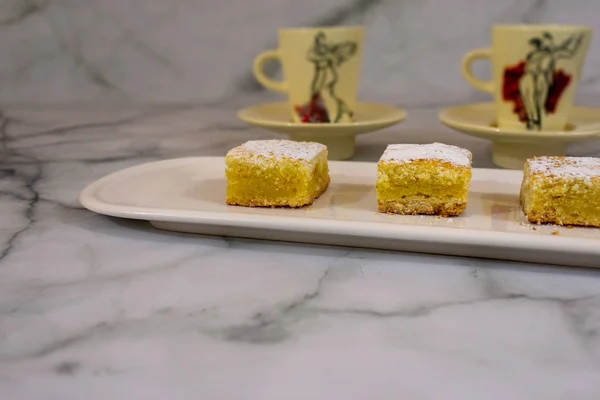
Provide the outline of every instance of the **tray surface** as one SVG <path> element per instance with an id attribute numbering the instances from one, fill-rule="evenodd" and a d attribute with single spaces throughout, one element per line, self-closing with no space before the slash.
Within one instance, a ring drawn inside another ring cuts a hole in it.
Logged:
<path id="1" fill-rule="evenodd" d="M 375 190 L 376 163 L 330 161 L 331 186 L 311 207 L 298 209 L 233 207 L 225 204 L 224 157 L 200 157 L 168 160 L 140 165 L 117 172 L 100 179 L 85 188 L 80 197 L 82 205 L 92 211 L 115 217 L 148 220 L 157 228 L 177 231 L 291 241 L 480 257 L 575 266 L 600 267 L 600 229 L 529 224 L 520 210 L 518 195 L 522 176 L 522 171 L 474 169 L 467 209 L 463 215 L 450 218 L 430 216 L 404 216 L 377 213 Z"/>

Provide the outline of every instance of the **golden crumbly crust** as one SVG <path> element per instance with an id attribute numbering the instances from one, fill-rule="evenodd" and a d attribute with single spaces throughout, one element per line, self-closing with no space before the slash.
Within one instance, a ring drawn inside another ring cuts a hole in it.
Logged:
<path id="1" fill-rule="evenodd" d="M 525 163 L 520 193 L 520 203 L 527 220 L 532 223 L 543 224 L 570 225 L 600 227 L 600 159 L 569 157 L 537 157 L 529 160 Z"/>
<path id="2" fill-rule="evenodd" d="M 596 227 L 600 227 L 600 218 L 591 218 L 569 215 L 564 215 L 559 212 L 531 210 L 530 213 L 526 214 L 527 219 L 530 223 L 543 224 L 552 224 L 564 226 L 568 226 L 573 225 L 573 226 Z"/>
<path id="3" fill-rule="evenodd" d="M 403 215 L 437 215 L 445 217 L 457 216 L 463 213 L 466 208 L 467 203 L 464 201 L 455 201 L 439 199 L 432 199 L 414 198 L 412 199 L 404 199 L 400 201 L 378 202 L 378 208 L 379 212 L 386 213 L 391 213 Z"/>

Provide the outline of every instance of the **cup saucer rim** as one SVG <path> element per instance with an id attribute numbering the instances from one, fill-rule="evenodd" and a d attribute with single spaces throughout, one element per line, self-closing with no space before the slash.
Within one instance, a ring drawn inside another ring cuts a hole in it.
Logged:
<path id="1" fill-rule="evenodd" d="M 278 113 L 288 113 L 288 103 L 285 101 L 277 101 L 273 102 L 261 103 L 242 108 L 237 113 L 238 118 L 247 123 L 260 126 L 281 127 L 318 130 L 336 130 L 352 128 L 365 127 L 382 124 L 394 124 L 402 122 L 406 119 L 408 114 L 406 109 L 390 104 L 369 101 L 357 102 L 355 107 L 357 111 L 362 108 L 369 107 L 373 109 L 381 108 L 381 114 L 391 114 L 388 116 L 371 118 L 360 121 L 340 123 L 314 123 L 308 124 L 302 123 L 298 123 L 291 121 L 285 122 L 280 119 L 274 119 L 269 117 L 267 112 L 263 112 L 261 117 L 254 117 L 249 113 L 255 113 L 260 115 L 260 110 L 270 107 L 276 108 Z"/>
<path id="2" fill-rule="evenodd" d="M 501 128 L 493 125 L 495 118 L 494 101 L 488 102 L 478 102 L 452 106 L 442 109 L 438 114 L 438 120 L 443 124 L 451 128 L 465 133 L 492 139 L 504 140 L 513 139 L 518 141 L 539 139 L 552 140 L 573 140 L 600 137 L 600 108 L 574 105 L 568 123 L 574 127 L 569 130 L 537 131 L 524 131 L 508 128 Z M 469 118 L 469 113 L 473 113 L 473 118 Z M 487 119 L 489 123 L 480 122 Z M 459 112 L 464 114 L 457 116 Z M 584 113 L 587 118 L 583 118 Z"/>

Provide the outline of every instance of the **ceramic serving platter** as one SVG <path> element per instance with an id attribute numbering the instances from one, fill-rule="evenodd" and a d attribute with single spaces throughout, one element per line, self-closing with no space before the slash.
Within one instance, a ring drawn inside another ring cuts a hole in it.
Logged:
<path id="1" fill-rule="evenodd" d="M 298 209 L 233 207 L 225 204 L 224 157 L 201 157 L 168 160 L 145 164 L 123 170 L 102 178 L 85 188 L 80 197 L 82 205 L 92 211 L 114 217 L 146 220 L 159 229 L 192 233 L 406 251 L 499 259 L 571 266 L 600 267 L 600 229 L 529 224 L 520 209 L 518 196 L 522 171 L 474 169 L 467 209 L 463 215 L 450 218 L 390 215 L 377 212 L 375 188 L 376 163 L 330 161 L 331 186 L 311 207 Z"/>

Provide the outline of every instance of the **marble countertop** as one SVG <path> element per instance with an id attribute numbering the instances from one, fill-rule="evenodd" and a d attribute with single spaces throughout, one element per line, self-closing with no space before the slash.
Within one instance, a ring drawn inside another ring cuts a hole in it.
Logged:
<path id="1" fill-rule="evenodd" d="M 112 219 L 83 210 L 77 200 L 81 188 L 107 173 L 147 161 L 195 155 L 224 155 L 228 149 L 248 139 L 279 136 L 247 126 L 235 118 L 236 108 L 249 99 L 225 104 L 203 105 L 7 107 L 1 108 L 0 219 L 0 399 L 287 399 L 545 399 L 600 399 L 600 271 L 415 254 L 186 235 L 154 230 L 143 222 Z M 437 107 L 413 109 L 404 124 L 360 137 L 355 160 L 376 160 L 389 142 L 447 142 L 473 150 L 475 167 L 491 167 L 488 142 L 450 131 L 436 121 Z M 590 142 L 572 147 L 572 155 L 600 155 L 600 142 Z"/>

